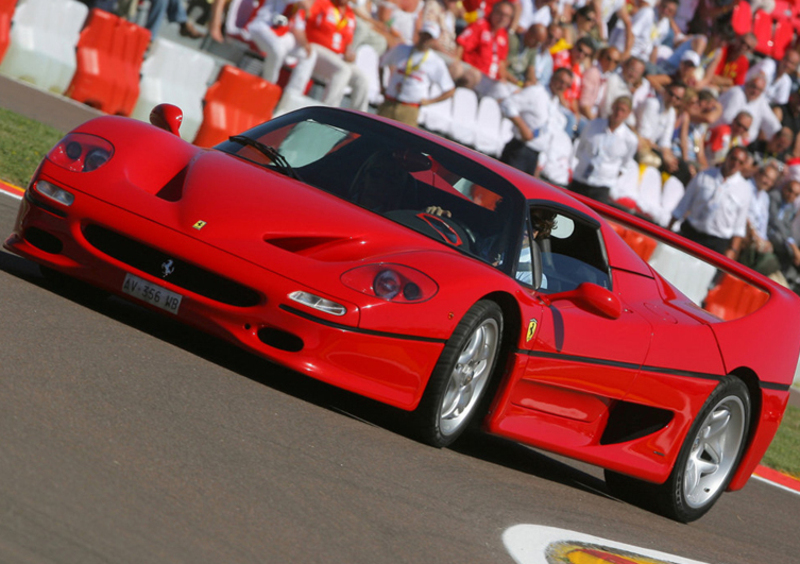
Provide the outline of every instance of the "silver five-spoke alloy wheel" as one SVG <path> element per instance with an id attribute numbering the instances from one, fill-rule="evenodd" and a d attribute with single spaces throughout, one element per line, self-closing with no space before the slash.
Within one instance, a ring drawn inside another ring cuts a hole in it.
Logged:
<path id="1" fill-rule="evenodd" d="M 740 397 L 732 395 L 722 398 L 707 415 L 694 438 L 683 474 L 683 489 L 687 505 L 693 508 L 702 507 L 724 487 L 732 471 L 745 436 L 746 422 L 746 409 Z"/>
<path id="2" fill-rule="evenodd" d="M 472 412 L 476 407 L 489 380 L 500 340 L 500 330 L 497 320 L 488 318 L 475 328 L 459 354 L 443 395 L 439 411 L 439 426 L 443 435 L 448 436 L 459 431 L 464 423 L 468 421 Z"/>

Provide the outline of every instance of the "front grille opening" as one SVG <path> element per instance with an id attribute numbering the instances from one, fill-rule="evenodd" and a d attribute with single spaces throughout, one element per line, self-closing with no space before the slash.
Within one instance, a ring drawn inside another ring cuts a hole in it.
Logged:
<path id="1" fill-rule="evenodd" d="M 224 304 L 240 307 L 251 307 L 257 305 L 262 301 L 259 293 L 241 284 L 187 262 L 161 251 L 102 227 L 89 224 L 84 230 L 85 239 L 100 251 L 138 270 L 167 281 L 174 285 Z"/>
<path id="2" fill-rule="evenodd" d="M 304 346 L 302 339 L 295 335 L 279 329 L 271 328 L 263 328 L 258 331 L 257 335 L 262 342 L 272 347 L 289 352 L 299 352 Z"/>
<path id="3" fill-rule="evenodd" d="M 55 236 L 39 228 L 33 227 L 28 227 L 24 233 L 24 239 L 35 247 L 47 253 L 54 254 L 60 254 L 63 249 L 63 243 Z"/>

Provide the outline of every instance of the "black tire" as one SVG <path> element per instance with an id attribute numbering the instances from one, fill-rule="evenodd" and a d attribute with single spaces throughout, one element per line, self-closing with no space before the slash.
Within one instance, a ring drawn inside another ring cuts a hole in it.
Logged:
<path id="1" fill-rule="evenodd" d="M 606 481 L 610 490 L 622 499 L 648 507 L 676 521 L 687 523 L 698 519 L 708 511 L 724 492 L 737 468 L 747 442 L 751 411 L 750 397 L 746 386 L 740 379 L 729 375 L 712 392 L 692 425 L 682 446 L 670 476 L 664 484 L 652 484 L 606 470 Z"/>
<path id="2" fill-rule="evenodd" d="M 449 446 L 464 432 L 483 408 L 482 400 L 487 390 L 501 350 L 503 330 L 503 317 L 501 308 L 493 301 L 484 300 L 475 304 L 464 316 L 447 342 L 432 373 L 421 401 L 412 416 L 416 434 L 421 441 L 438 448 Z"/>

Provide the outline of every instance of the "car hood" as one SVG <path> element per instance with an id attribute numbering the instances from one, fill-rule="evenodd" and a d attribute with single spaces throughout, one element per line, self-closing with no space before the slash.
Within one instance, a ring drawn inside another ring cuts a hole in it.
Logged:
<path id="1" fill-rule="evenodd" d="M 341 272 L 341 263 L 377 260 L 384 256 L 417 251 L 433 251 L 460 254 L 443 244 L 323 191 L 258 165 L 219 151 L 199 149 L 146 124 L 126 125 L 129 135 L 112 137 L 102 130 L 91 132 L 114 138 L 115 157 L 99 170 L 89 173 L 72 173 L 52 166 L 45 170 L 76 189 L 253 263 L 268 268 L 279 263 L 281 272 L 289 277 L 300 277 L 307 268 L 335 262 Z M 158 159 L 153 159 L 142 147 L 158 147 Z M 135 147 L 131 142 L 132 137 L 138 139 Z"/>

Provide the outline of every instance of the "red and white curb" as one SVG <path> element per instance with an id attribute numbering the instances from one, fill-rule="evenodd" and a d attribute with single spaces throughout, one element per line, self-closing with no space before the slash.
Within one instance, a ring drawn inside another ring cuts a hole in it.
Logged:
<path id="1" fill-rule="evenodd" d="M 800 479 L 795 478 L 772 469 L 759 465 L 752 476 L 753 478 L 770 484 L 779 488 L 800 496 Z"/>
<path id="2" fill-rule="evenodd" d="M 0 192 L 8 195 L 16 199 L 21 200 L 24 193 L 24 189 L 15 186 L 4 182 L 0 180 Z"/>

